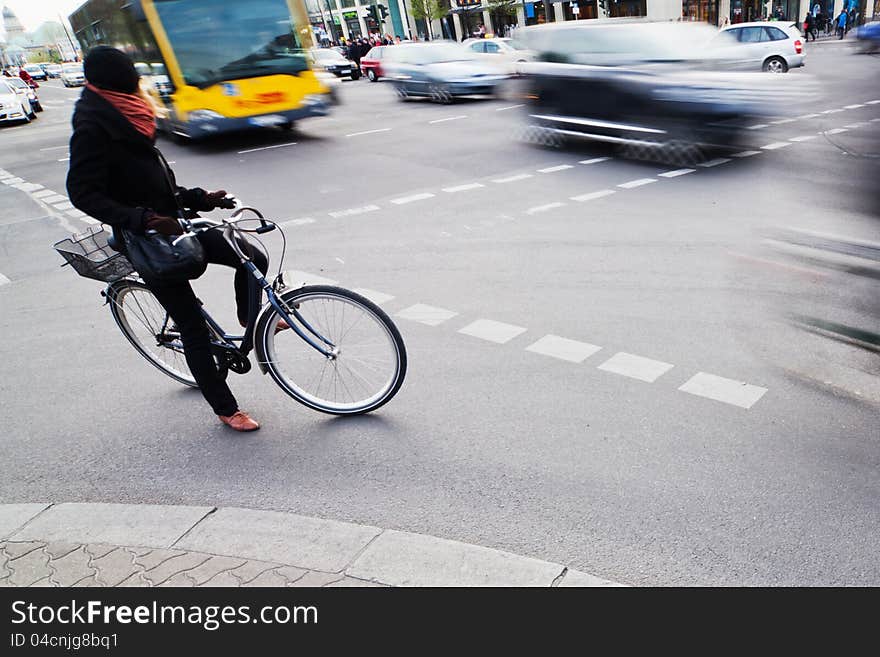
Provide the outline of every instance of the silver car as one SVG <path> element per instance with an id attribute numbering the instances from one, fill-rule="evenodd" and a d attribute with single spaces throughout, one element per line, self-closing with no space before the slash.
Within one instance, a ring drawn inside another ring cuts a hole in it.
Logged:
<path id="1" fill-rule="evenodd" d="M 741 68 L 759 70 L 775 73 L 784 73 L 791 69 L 804 66 L 804 44 L 802 36 L 796 25 L 777 22 L 752 22 L 729 25 L 721 29 L 718 35 L 709 45 L 711 49 L 719 53 L 726 59 L 740 62 Z"/>
<path id="2" fill-rule="evenodd" d="M 29 122 L 35 115 L 33 110 L 26 96 L 17 93 L 15 89 L 4 79 L 0 77 L 0 123 L 18 121 Z"/>

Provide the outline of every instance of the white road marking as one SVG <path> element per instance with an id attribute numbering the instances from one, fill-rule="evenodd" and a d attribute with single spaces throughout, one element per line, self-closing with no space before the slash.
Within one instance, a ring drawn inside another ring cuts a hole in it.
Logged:
<path id="1" fill-rule="evenodd" d="M 462 119 L 467 118 L 467 115 L 461 115 L 457 116 L 438 119 L 427 122 L 430 124 L 433 124 Z"/>
<path id="2" fill-rule="evenodd" d="M 741 158 L 750 157 L 761 153 L 761 151 L 748 150 L 737 153 L 733 154 L 733 157 Z"/>
<path id="3" fill-rule="evenodd" d="M 79 219 L 88 216 L 83 212 L 74 208 L 66 212 L 67 215 L 73 218 Z"/>
<path id="4" fill-rule="evenodd" d="M 593 192 L 571 197 L 570 196 L 571 200 L 581 202 L 588 201 L 604 197 L 616 193 L 616 191 L 609 189 L 599 190 L 600 191 Z"/>
<path id="5" fill-rule="evenodd" d="M 73 204 L 67 201 L 56 204 L 53 204 L 53 208 L 64 211 L 74 208 Z"/>
<path id="6" fill-rule="evenodd" d="M 727 163 L 731 161 L 729 158 L 716 158 L 709 161 L 703 162 L 698 164 L 698 166 L 708 168 L 714 167 L 723 164 Z"/>
<path id="7" fill-rule="evenodd" d="M 347 137 L 351 137 L 364 135 L 377 133 L 389 131 L 392 129 L 390 128 L 381 128 L 383 129 L 378 129 L 353 133 L 345 135 Z"/>
<path id="8" fill-rule="evenodd" d="M 878 118 L 874 118 L 870 119 L 870 122 L 876 122 L 880 121 L 880 117 L 876 117 Z"/>
<path id="9" fill-rule="evenodd" d="M 7 284 L 11 282 L 10 279 L 1 273 L 0 274 L 0 286 Z"/>
<path id="10" fill-rule="evenodd" d="M 522 104 L 516 104 L 518 105 L 514 105 L 496 109 L 495 111 L 504 111 L 521 107 L 525 106 Z"/>
<path id="11" fill-rule="evenodd" d="M 317 285 L 336 285 L 338 281 L 318 275 L 298 270 L 284 270 L 283 277 L 288 286 Z"/>
<path id="12" fill-rule="evenodd" d="M 538 172 L 543 173 L 548 173 L 557 172 L 563 170 L 574 168 L 572 165 L 556 165 L 558 166 L 546 167 L 548 168 L 539 169 Z"/>
<path id="13" fill-rule="evenodd" d="M 775 125 L 780 125 L 790 123 L 795 121 L 797 119 L 791 118 L 784 118 L 786 119 L 775 120 L 770 122 Z"/>
<path id="14" fill-rule="evenodd" d="M 604 162 L 609 160 L 613 158 L 607 157 L 596 157 L 598 158 L 593 158 L 579 161 L 579 164 L 589 165 Z"/>
<path id="15" fill-rule="evenodd" d="M 28 192 L 32 192 L 44 189 L 43 185 L 27 182 L 22 182 L 11 186 L 22 191 Z"/>
<path id="16" fill-rule="evenodd" d="M 838 113 L 843 111 L 845 110 L 839 109 L 829 109 L 831 110 L 827 110 L 820 112 L 823 114 L 829 114 Z"/>
<path id="17" fill-rule="evenodd" d="M 865 104 L 868 105 L 880 104 L 880 99 L 876 100 L 867 101 Z"/>
<path id="18" fill-rule="evenodd" d="M 845 128 L 837 128 L 825 131 L 825 134 L 827 134 L 831 135 L 843 133 L 849 131 Z"/>
<path id="19" fill-rule="evenodd" d="M 475 189 L 484 187 L 484 185 L 480 183 L 470 183 L 441 189 L 447 193 L 453 193 Z"/>
<path id="20" fill-rule="evenodd" d="M 315 220 L 311 218 L 302 218 L 298 219 L 294 219 L 279 223 L 279 226 L 283 227 L 288 226 L 295 226 L 304 225 L 312 223 L 315 223 Z"/>
<path id="21" fill-rule="evenodd" d="M 764 150 L 775 150 L 783 148 L 791 145 L 791 142 L 774 142 L 761 147 Z"/>
<path id="22" fill-rule="evenodd" d="M 629 189 L 638 187 L 656 182 L 656 179 L 650 178 L 644 178 L 631 181 L 617 185 L 617 186 L 625 189 Z"/>
<path id="23" fill-rule="evenodd" d="M 526 210 L 526 214 L 530 214 L 528 215 L 544 212 L 556 208 L 563 207 L 565 204 L 561 202 L 555 202 L 539 206 L 536 206 Z"/>
<path id="24" fill-rule="evenodd" d="M 392 199 L 390 202 L 397 205 L 407 204 L 413 202 L 424 200 L 431 198 L 435 196 L 434 193 L 424 193 L 416 194 L 404 197 L 400 197 L 396 199 Z"/>
<path id="25" fill-rule="evenodd" d="M 757 124 L 755 125 L 750 126 L 746 129 L 753 130 L 762 129 L 768 127 L 768 124 Z"/>
<path id="26" fill-rule="evenodd" d="M 851 129 L 856 129 L 861 128 L 867 125 L 869 125 L 869 123 L 865 122 L 856 122 L 858 123 L 848 124 L 843 127 Z"/>
<path id="27" fill-rule="evenodd" d="M 849 105 L 845 106 L 845 109 L 855 109 L 860 108 L 866 106 L 863 104 L 852 104 L 854 105 Z"/>
<path id="28" fill-rule="evenodd" d="M 64 158 L 60 158 L 56 161 L 61 162 L 66 162 L 70 160 L 70 158 L 69 156 Z"/>
<path id="29" fill-rule="evenodd" d="M 623 352 L 619 352 L 597 367 L 599 369 L 647 382 L 653 382 L 672 368 L 671 364 Z"/>
<path id="30" fill-rule="evenodd" d="M 93 218 L 86 216 L 84 216 L 80 218 L 80 220 L 86 223 L 96 225 L 101 223 Z"/>
<path id="31" fill-rule="evenodd" d="M 9 178 L 2 180 L 2 183 L 8 185 L 12 185 L 25 182 L 27 182 L 18 177 L 11 177 L 13 178 Z"/>
<path id="32" fill-rule="evenodd" d="M 66 144 L 65 145 L 50 147 L 38 149 L 41 151 L 47 151 L 61 149 L 65 149 L 69 147 L 69 146 L 70 145 Z M 54 101 L 57 102 L 63 102 L 61 101 Z"/>
<path id="33" fill-rule="evenodd" d="M 416 304 L 398 312 L 396 316 L 431 326 L 436 326 L 458 315 L 456 312 L 424 304 Z"/>
<path id="34" fill-rule="evenodd" d="M 696 171 L 695 169 L 683 168 L 684 169 L 679 169 L 665 172 L 658 174 L 657 173 L 658 177 L 673 178 L 692 173 Z"/>
<path id="35" fill-rule="evenodd" d="M 378 305 L 385 303 L 395 298 L 393 295 L 388 294 L 364 288 L 357 288 L 353 291 L 369 299 Z"/>
<path id="36" fill-rule="evenodd" d="M 42 199 L 46 197 L 56 195 L 56 193 L 52 190 L 47 189 L 43 189 L 32 194 L 34 198 Z"/>
<path id="37" fill-rule="evenodd" d="M 494 179 L 492 182 L 500 184 L 506 183 L 513 182 L 526 179 L 532 177 L 532 174 L 518 174 L 506 178 Z"/>
<path id="38" fill-rule="evenodd" d="M 790 138 L 789 141 L 794 142 L 802 142 L 812 140 L 816 138 L 816 135 L 804 135 L 796 137 Z"/>
<path id="39" fill-rule="evenodd" d="M 809 114 L 808 114 L 797 117 L 799 119 L 807 119 L 816 118 L 820 116 L 820 115 L 815 113 L 811 113 Z"/>
<path id="40" fill-rule="evenodd" d="M 68 200 L 66 196 L 58 194 L 58 195 L 46 197 L 39 199 L 43 202 L 52 204 Z"/>
<path id="41" fill-rule="evenodd" d="M 504 344 L 526 331 L 526 328 L 486 319 L 479 319 L 460 329 L 457 332 L 499 344 Z"/>
<path id="42" fill-rule="evenodd" d="M 705 373 L 701 371 L 678 388 L 682 391 L 747 409 L 751 408 L 768 390 L 765 388 Z"/>
<path id="43" fill-rule="evenodd" d="M 237 154 L 245 154 L 260 151 L 278 148 L 290 146 L 297 145 L 297 142 L 291 142 L 289 143 L 279 144 L 238 151 Z M 170 165 L 173 162 L 169 162 Z"/>
<path id="44" fill-rule="evenodd" d="M 548 334 L 526 348 L 526 350 L 532 352 L 575 363 L 580 363 L 593 354 L 601 350 L 601 347 L 587 343 L 572 340 L 554 335 Z"/>
<path id="45" fill-rule="evenodd" d="M 360 207 L 347 209 L 339 211 L 329 212 L 329 216 L 336 218 L 347 216 L 352 216 L 378 210 L 381 208 L 376 205 L 368 205 Z"/>

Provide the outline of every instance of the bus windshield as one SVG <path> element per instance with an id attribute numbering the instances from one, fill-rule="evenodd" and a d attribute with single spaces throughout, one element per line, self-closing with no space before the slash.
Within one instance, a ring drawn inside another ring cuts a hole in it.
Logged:
<path id="1" fill-rule="evenodd" d="M 306 58 L 295 32 L 286 0 L 249 0 L 245 2 L 217 2 L 213 0 L 156 0 L 155 6 L 187 84 L 203 88 L 221 81 L 277 74 L 296 74 L 308 69 Z"/>

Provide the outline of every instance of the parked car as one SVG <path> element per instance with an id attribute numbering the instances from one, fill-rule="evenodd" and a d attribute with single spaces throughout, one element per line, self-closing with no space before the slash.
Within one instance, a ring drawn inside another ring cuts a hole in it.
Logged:
<path id="1" fill-rule="evenodd" d="M 360 78 L 361 73 L 355 64 L 333 48 L 314 48 L 309 51 L 309 56 L 314 66 L 322 69 L 334 75 L 339 78 L 348 78 L 352 80 L 356 80 Z"/>
<path id="2" fill-rule="evenodd" d="M 795 23 L 790 25 L 779 23 L 753 22 L 729 25 L 721 29 L 715 39 L 709 44 L 709 48 L 715 50 L 728 60 L 738 60 L 742 69 L 751 69 L 774 73 L 783 73 L 793 68 L 804 66 L 805 55 L 803 38 Z"/>
<path id="3" fill-rule="evenodd" d="M 721 147 L 738 147 L 747 136 L 742 124 L 758 116 L 792 114 L 816 93 L 816 84 L 807 76 L 786 79 L 735 70 L 737 65 L 706 45 L 718 34 L 714 28 L 694 23 L 607 22 L 599 20 L 551 24 L 520 28 L 517 34 L 536 52 L 536 61 L 523 64 L 523 90 L 527 120 L 526 141 L 553 146 L 568 140 L 584 139 L 620 145 L 627 156 L 686 164 L 699 162 L 705 152 Z"/>
<path id="4" fill-rule="evenodd" d="M 35 80 L 41 80 L 45 81 L 48 77 L 42 67 L 38 64 L 28 64 L 23 67 L 26 72 Z"/>
<path id="5" fill-rule="evenodd" d="M 374 46 L 361 59 L 360 64 L 362 72 L 372 82 L 376 82 L 382 77 L 387 77 L 382 63 L 387 61 L 390 54 L 390 50 L 397 46 Z"/>
<path id="6" fill-rule="evenodd" d="M 57 64 L 49 64 L 46 68 L 46 73 L 49 78 L 59 78 L 61 75 L 62 69 L 61 65 Z"/>
<path id="7" fill-rule="evenodd" d="M 0 78 L 0 123 L 6 123 L 16 121 L 22 121 L 26 123 L 36 116 L 26 96 L 19 94 L 15 88 L 8 83 L 12 80 L 8 78 Z"/>
<path id="8" fill-rule="evenodd" d="M 62 63 L 61 80 L 65 87 L 82 86 L 85 84 L 85 80 L 82 63 L 76 62 L 68 62 L 63 64 Z"/>
<path id="9" fill-rule="evenodd" d="M 6 80 L 20 96 L 26 98 L 29 105 L 32 110 L 31 115 L 35 112 L 42 112 L 43 110 L 36 91 L 25 82 L 19 78 L 14 78 Z"/>
<path id="10" fill-rule="evenodd" d="M 433 42 L 393 46 L 393 59 L 384 66 L 385 74 L 392 78 L 399 97 L 404 100 L 410 97 L 428 97 L 435 102 L 450 103 L 459 97 L 469 96 L 498 95 L 509 77 L 501 68 L 478 59 L 459 44 L 452 42 Z"/>

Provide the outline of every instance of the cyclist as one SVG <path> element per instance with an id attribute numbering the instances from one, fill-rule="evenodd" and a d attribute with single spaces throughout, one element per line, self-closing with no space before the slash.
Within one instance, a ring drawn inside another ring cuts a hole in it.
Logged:
<path id="1" fill-rule="evenodd" d="M 131 59 L 121 51 L 107 46 L 99 46 L 90 50 L 84 62 L 84 73 L 87 83 L 74 110 L 67 189 L 71 202 L 80 210 L 113 228 L 117 243 L 122 244 L 119 229 L 124 228 L 134 232 L 153 230 L 165 235 L 183 234 L 177 215 L 180 208 L 187 210 L 192 217 L 196 211 L 209 211 L 219 207 L 235 207 L 225 190 L 207 192 L 200 188 L 187 189 L 175 185 L 173 174 L 154 145 L 156 125 L 152 107 L 139 88 L 139 76 Z M 261 425 L 242 410 L 217 368 L 212 352 L 210 334 L 189 281 L 161 283 L 144 279 L 147 285 L 168 313 L 180 331 L 187 364 L 206 400 L 222 422 L 237 431 L 254 431 Z M 218 230 L 198 234 L 209 262 L 235 267 L 235 297 L 239 321 L 245 327 L 248 317 L 248 272 Z M 267 256 L 251 248 L 253 263 L 264 273 L 268 270 Z"/>

